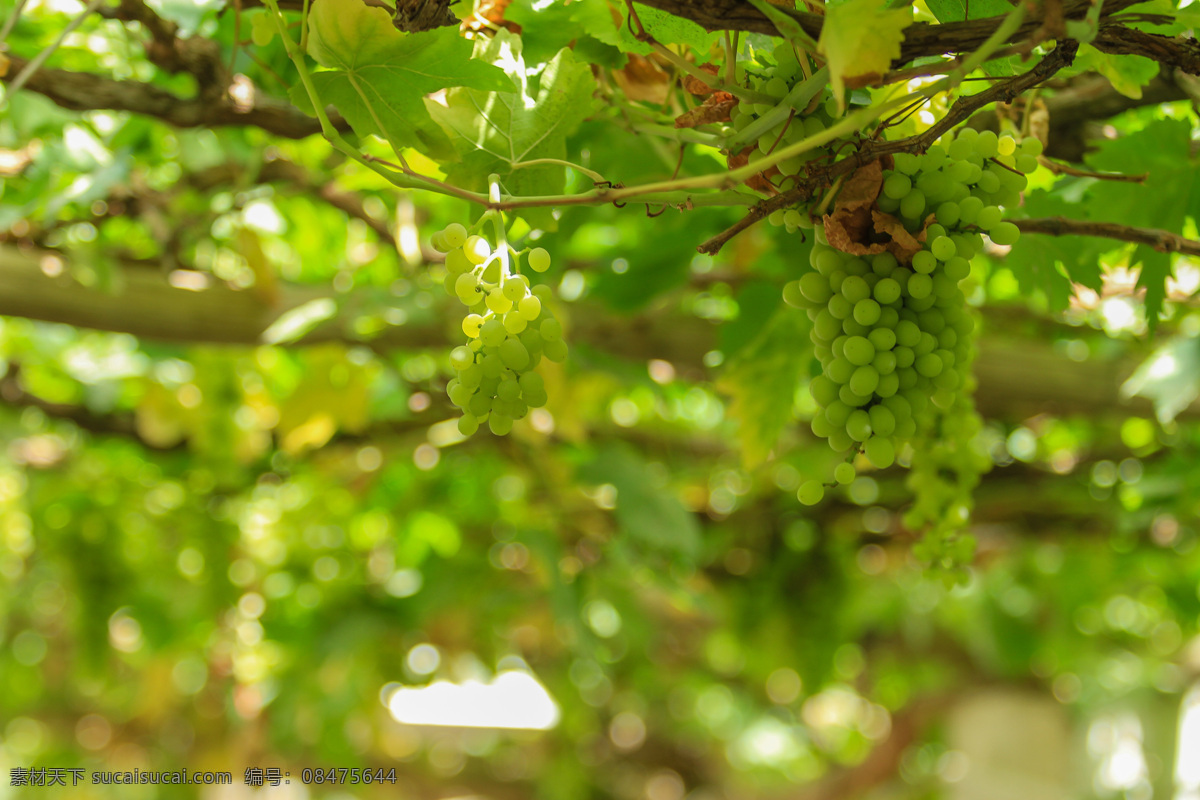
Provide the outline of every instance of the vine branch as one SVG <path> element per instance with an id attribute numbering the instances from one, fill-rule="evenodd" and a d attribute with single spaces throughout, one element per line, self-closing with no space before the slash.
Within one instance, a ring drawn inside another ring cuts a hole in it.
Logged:
<path id="1" fill-rule="evenodd" d="M 817 187 L 833 185 L 834 181 L 885 155 L 903 152 L 922 153 L 942 135 L 988 104 L 998 101 L 1010 102 L 1025 91 L 1039 84 L 1073 62 L 1079 44 L 1067 39 L 1029 71 L 974 95 L 960 97 L 936 123 L 928 129 L 911 137 L 891 141 L 873 140 L 862 143 L 857 151 L 842 159 L 827 165 L 812 163 L 806 167 L 807 177 L 794 191 L 812 193 Z M 788 205 L 780 199 L 788 195 L 781 195 L 757 204 L 747 216 L 730 228 L 705 242 L 698 248 L 700 252 L 715 254 L 729 239 L 767 215 L 773 210 Z M 963 64 L 980 60 L 978 52 Z M 797 200 L 809 195 L 795 194 Z"/>
<path id="2" fill-rule="evenodd" d="M 1145 245 L 1159 252 L 1200 256 L 1200 241 L 1192 240 L 1165 230 L 1131 226 L 1115 223 L 1068 219 L 1063 217 L 1049 217 L 1011 220 L 1024 233 L 1058 236 L 1087 236 L 1105 238 Z"/>

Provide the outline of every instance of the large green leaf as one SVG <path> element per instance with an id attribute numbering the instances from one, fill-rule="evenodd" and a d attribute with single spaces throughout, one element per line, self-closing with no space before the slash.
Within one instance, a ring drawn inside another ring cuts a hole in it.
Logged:
<path id="1" fill-rule="evenodd" d="M 900 45 L 904 38 L 904 29 L 913 22 L 911 9 L 886 9 L 885 0 L 849 0 L 842 4 L 828 9 L 818 43 L 818 50 L 826 57 L 830 71 L 831 85 L 839 103 L 843 102 L 845 79 L 885 73 L 892 61 L 900 56 Z"/>
<path id="2" fill-rule="evenodd" d="M 718 387 L 733 398 L 728 413 L 739 421 L 739 437 L 745 463 L 756 466 L 766 459 L 784 426 L 792 419 L 792 405 L 797 382 L 804 367 L 811 358 L 808 336 L 809 323 L 805 315 L 791 308 L 781 307 L 754 341 L 747 345 L 725 371 L 718 383 Z"/>
<path id="3" fill-rule="evenodd" d="M 657 41 L 666 44 L 683 44 L 694 48 L 702 54 L 706 54 L 710 48 L 720 37 L 719 33 L 709 32 L 696 23 L 649 6 L 638 3 L 633 7 L 643 29 Z M 627 19 L 619 31 L 617 45 L 622 51 L 646 54 L 653 52 L 651 45 L 636 38 L 634 34 L 636 24 Z"/>
<path id="4" fill-rule="evenodd" d="M 1145 57 L 1131 54 L 1111 55 L 1086 44 L 1080 47 L 1074 66 L 1077 69 L 1091 70 L 1103 75 L 1117 92 L 1133 99 L 1141 99 L 1143 87 L 1159 74 L 1159 68 L 1157 62 Z"/>
<path id="5" fill-rule="evenodd" d="M 1058 311 L 1065 310 L 1073 293 L 1072 282 L 1077 283 L 1099 292 L 1102 287 L 1100 256 L 1122 246 L 1114 241 L 1090 237 L 1059 237 L 1032 235 L 1023 235 L 1003 261 L 1018 280 L 1022 293 L 1028 296 L 1039 290 L 1045 294 L 1052 309 Z M 1033 217 L 1077 216 L 1079 207 L 1061 192 L 1051 193 L 1038 191 L 1027 194 L 1022 211 Z"/>
<path id="6" fill-rule="evenodd" d="M 1127 396 L 1142 396 L 1152 400 L 1159 420 L 1164 424 L 1169 423 L 1200 394 L 1200 341 L 1194 338 L 1178 337 L 1167 342 L 1138 368 L 1122 387 L 1122 392 Z"/>
<path id="7" fill-rule="evenodd" d="M 1191 123 L 1184 120 L 1159 120 L 1146 125 L 1143 129 L 1104 143 L 1096 153 L 1087 159 L 1090 165 L 1102 171 L 1148 175 L 1143 183 L 1100 181 L 1090 188 L 1083 211 L 1090 218 L 1161 229 L 1182 235 L 1187 216 L 1197 218 L 1200 202 L 1190 148 Z M 1131 264 L 1142 263 L 1142 271 L 1138 284 L 1146 288 L 1146 316 L 1151 327 L 1155 327 L 1165 294 L 1165 282 L 1170 273 L 1170 257 L 1144 246 L 1136 249 Z"/>
<path id="8" fill-rule="evenodd" d="M 612 446 L 600 452 L 592 461 L 579 468 L 578 477 L 583 483 L 610 484 L 616 488 L 617 494 L 615 513 L 623 531 L 650 548 L 694 559 L 698 552 L 700 544 L 700 530 L 697 521 L 683 506 L 677 497 L 664 489 L 656 475 L 634 451 L 622 446 Z"/>
<path id="9" fill-rule="evenodd" d="M 971 19 L 982 19 L 1008 14 L 1013 7 L 1003 0 L 975 0 L 969 4 L 964 0 L 927 0 L 927 6 L 941 23 L 964 21 L 969 11 Z"/>
<path id="10" fill-rule="evenodd" d="M 377 134 L 402 147 L 411 146 L 443 159 L 455 154 L 444 132 L 430 119 L 423 96 L 450 86 L 467 86 L 482 90 L 512 91 L 513 85 L 501 69 L 471 58 L 471 44 L 450 27 L 411 35 L 397 31 L 385 9 L 365 5 L 359 0 L 316 0 L 310 13 L 308 51 L 317 63 L 330 69 L 313 75 L 313 80 L 322 101 L 334 105 L 360 135 Z M 306 109 L 312 108 L 302 87 L 297 86 L 290 92 L 294 102 Z"/>
<path id="11" fill-rule="evenodd" d="M 503 67 L 517 84 L 518 91 L 484 91 L 473 88 L 455 88 L 446 93 L 444 102 L 426 100 L 427 109 L 451 136 L 464 160 L 450 169 L 449 179 L 458 185 L 475 190 L 485 190 L 488 174 L 498 174 L 508 193 L 520 196 L 557 194 L 563 191 L 565 176 L 563 167 L 555 165 L 521 166 L 522 162 L 566 158 L 566 137 L 592 112 L 594 81 L 589 65 L 577 61 L 569 50 L 563 49 L 547 63 L 535 87 L 526 73 L 520 38 L 503 30 L 490 40 L 479 40 L 477 58 Z M 534 226 L 550 229 L 554 223 L 548 209 L 531 209 L 524 214 Z"/>

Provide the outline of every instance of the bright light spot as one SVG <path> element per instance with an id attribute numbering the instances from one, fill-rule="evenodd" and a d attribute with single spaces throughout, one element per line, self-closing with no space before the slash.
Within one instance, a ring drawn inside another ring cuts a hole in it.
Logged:
<path id="1" fill-rule="evenodd" d="M 648 371 L 652 380 L 661 385 L 665 385 L 674 380 L 676 374 L 675 369 L 671 363 L 663 360 L 654 359 L 649 361 L 648 366 Z"/>
<path id="2" fill-rule="evenodd" d="M 1129 300 L 1123 297 L 1111 297 L 1102 302 L 1101 311 L 1106 327 L 1109 331 L 1120 331 L 1132 328 L 1136 321 L 1136 311 Z"/>
<path id="3" fill-rule="evenodd" d="M 548 434 L 553 433 L 555 426 L 555 422 L 551 413 L 544 409 L 539 408 L 532 411 L 529 417 L 532 427 L 537 431 L 544 434 Z"/>
<path id="4" fill-rule="evenodd" d="M 436 467 L 440 459 L 440 453 L 434 445 L 427 443 L 422 443 L 414 451 L 413 459 L 416 466 L 423 471 L 428 471 Z"/>
<path id="5" fill-rule="evenodd" d="M 238 73 L 233 78 L 228 89 L 228 94 L 233 102 L 235 111 L 239 113 L 248 113 L 254 108 L 256 91 L 252 80 L 244 74 Z"/>
<path id="6" fill-rule="evenodd" d="M 795 759 L 801 752 L 801 746 L 791 729 L 778 719 L 766 717 L 751 725 L 738 739 L 737 748 L 742 759 L 750 763 L 767 764 L 775 764 Z"/>
<path id="7" fill-rule="evenodd" d="M 192 291 L 202 291 L 208 288 L 209 284 L 208 276 L 204 273 L 193 270 L 172 270 L 167 276 L 169 284 L 174 288 Z"/>
<path id="8" fill-rule="evenodd" d="M 444 447 L 465 441 L 466 437 L 462 435 L 458 428 L 458 417 L 430 425 L 427 435 L 430 442 L 438 447 Z"/>
<path id="9" fill-rule="evenodd" d="M 631 712 L 620 712 L 611 722 L 609 728 L 609 736 L 615 746 L 624 751 L 630 751 L 636 749 L 642 745 L 646 736 L 646 727 L 640 716 Z"/>
<path id="10" fill-rule="evenodd" d="M 1027 462 L 1031 461 L 1037 456 L 1037 437 L 1029 428 L 1019 427 L 1010 434 L 1006 442 L 1007 449 L 1016 459 Z"/>
<path id="11" fill-rule="evenodd" d="M 568 270 L 563 276 L 561 280 L 558 292 L 562 299 L 569 302 L 576 300 L 583 294 L 586 285 L 583 274 L 577 270 Z"/>
<path id="12" fill-rule="evenodd" d="M 357 467 L 364 472 L 372 472 L 379 469 L 382 464 L 382 454 L 379 448 L 369 445 L 360 449 L 356 454 L 355 458 Z"/>
<path id="13" fill-rule="evenodd" d="M 686 787 L 680 775 L 671 769 L 665 769 L 656 773 L 646 782 L 645 793 L 647 800 L 681 800 L 685 795 Z"/>
<path id="14" fill-rule="evenodd" d="M 796 671 L 789 668 L 779 668 L 772 672 L 766 682 L 766 692 L 772 702 L 781 705 L 787 705 L 798 699 L 802 689 L 802 680 Z"/>
<path id="15" fill-rule="evenodd" d="M 388 702 L 389 712 L 401 724 L 479 728 L 545 730 L 555 727 L 559 719 L 559 708 L 545 688 L 531 674 L 521 671 L 508 671 L 499 673 L 489 684 L 471 680 L 458 684 L 440 680 L 428 686 L 400 688 L 393 692 Z"/>
<path id="16" fill-rule="evenodd" d="M 1130 790 L 1148 782 L 1148 772 L 1142 746 L 1142 727 L 1137 717 L 1132 712 L 1100 718 L 1091 725 L 1088 732 L 1088 747 L 1090 754 L 1100 762 L 1095 774 L 1096 789 L 1101 793 Z"/>
<path id="17" fill-rule="evenodd" d="M 247 204 L 243 210 L 243 219 L 245 224 L 250 227 L 266 233 L 281 234 L 285 232 L 285 222 L 272 203 L 266 200 L 258 199 Z"/>
<path id="18" fill-rule="evenodd" d="M 637 423 L 640 417 L 640 412 L 636 404 L 631 400 L 627 398 L 618 398 L 612 402 L 610 409 L 610 414 L 614 422 L 621 427 L 631 427 Z"/>
<path id="19" fill-rule="evenodd" d="M 421 588 L 423 581 L 421 573 L 412 569 L 401 569 L 394 572 L 388 580 L 384 588 L 389 595 L 399 598 L 405 598 L 416 594 Z"/>
<path id="20" fill-rule="evenodd" d="M 432 674 L 438 667 L 440 663 L 440 654 L 435 646 L 425 643 L 413 647 L 409 652 L 406 659 L 406 664 L 411 671 L 420 675 Z"/>
<path id="21" fill-rule="evenodd" d="M 1149 378 L 1160 379 L 1165 378 L 1173 374 L 1177 369 L 1177 360 L 1171 353 L 1162 353 L 1151 364 L 1149 370 Z"/>
<path id="22" fill-rule="evenodd" d="M 1197 756 L 1200 752 L 1200 687 L 1195 687 L 1184 697 L 1180 716 L 1175 773 L 1179 791 L 1179 796 L 1200 794 L 1200 760 Z"/>
<path id="23" fill-rule="evenodd" d="M 142 646 L 142 632 L 140 624 L 132 617 L 128 615 L 128 609 L 121 608 L 109 618 L 109 637 L 110 643 L 114 648 L 127 653 L 137 652 Z"/>
<path id="24" fill-rule="evenodd" d="M 621 625 L 621 617 L 614 607 L 605 600 L 596 600 L 588 605 L 585 613 L 588 624 L 599 636 L 606 638 L 612 637 L 619 632 Z"/>

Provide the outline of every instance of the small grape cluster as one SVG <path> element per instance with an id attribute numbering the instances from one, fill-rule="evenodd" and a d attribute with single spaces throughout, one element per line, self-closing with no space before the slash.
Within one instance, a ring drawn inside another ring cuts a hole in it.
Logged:
<path id="1" fill-rule="evenodd" d="M 877 205 L 885 212 L 895 214 L 914 235 L 924 231 L 924 247 L 903 264 L 889 251 L 862 258 L 831 248 L 820 227 L 809 260 L 813 269 L 785 286 L 784 299 L 791 305 L 806 308 L 813 323 L 811 336 L 822 373 L 810 382 L 810 391 L 819 408 L 811 429 L 836 451 L 850 454 L 835 470 L 836 483 L 848 483 L 857 476 L 852 460 L 860 450 L 876 469 L 892 466 L 900 447 L 928 428 L 931 411 L 949 411 L 968 385 L 974 321 L 958 283 L 970 273 L 970 260 L 983 248 L 982 230 L 998 245 L 1012 245 L 1020 233 L 1015 225 L 1003 220 L 999 205 L 1016 205 L 1028 173 L 1036 169 L 1040 143 L 966 129 L 945 146 L 935 144 L 922 155 L 896 154 L 893 169 L 886 171 Z M 823 499 L 825 484 L 809 480 L 798 489 L 798 499 L 809 506 Z"/>
<path id="2" fill-rule="evenodd" d="M 803 112 L 794 110 L 758 136 L 749 159 L 751 163 L 781 148 L 822 132 L 832 124 L 837 115 L 837 104 L 827 88 L 823 88 L 806 101 Z M 763 68 L 761 73 L 748 76 L 748 86 L 780 102 L 790 93 L 797 82 L 805 79 L 794 47 L 786 42 L 775 47 L 769 59 L 762 56 Z M 828 154 L 826 149 L 818 148 L 780 162 L 776 166 L 780 176 L 771 179 L 778 189 L 786 189 L 802 175 L 806 163 Z M 776 110 L 777 104 L 740 102 L 731 115 L 732 128 L 739 133 L 764 116 Z M 768 217 L 770 224 L 787 227 L 788 232 L 813 226 L 810 216 L 798 209 L 779 209 Z"/>
<path id="3" fill-rule="evenodd" d="M 482 236 L 469 234 L 464 226 L 455 222 L 431 237 L 435 248 L 446 253 L 445 289 L 470 309 L 461 326 L 468 342 L 451 350 L 450 363 L 456 374 L 447 384 L 447 394 L 453 404 L 464 411 L 457 426 L 465 437 L 474 434 L 485 420 L 493 434 L 504 435 L 533 408 L 544 406 L 548 398 L 542 377 L 534 370 L 542 358 L 561 363 L 568 355 L 562 327 L 549 308 L 551 290 L 543 284 L 531 287 L 526 277 L 515 271 L 516 261 L 524 253 L 512 251 L 505 241 L 495 248 Z M 547 251 L 540 247 L 527 251 L 527 265 L 536 272 L 544 272 L 552 262 Z"/>

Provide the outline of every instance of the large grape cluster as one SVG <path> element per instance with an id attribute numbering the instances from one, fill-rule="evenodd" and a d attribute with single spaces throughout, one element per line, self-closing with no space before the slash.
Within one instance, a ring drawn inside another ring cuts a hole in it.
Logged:
<path id="1" fill-rule="evenodd" d="M 446 253 L 445 289 L 470 309 L 461 326 L 468 342 L 451 350 L 450 363 L 456 374 L 446 387 L 450 401 L 464 412 L 457 425 L 464 436 L 473 435 L 485 421 L 496 436 L 510 433 L 514 422 L 525 417 L 531 408 L 543 407 L 548 399 L 542 377 L 534 370 L 543 357 L 556 363 L 565 360 L 567 353 L 562 326 L 549 308 L 550 289 L 543 285 L 531 287 L 527 278 L 514 269 L 520 254 L 510 250 L 506 242 L 495 248 L 482 236 L 469 234 L 465 227 L 455 222 L 433 236 L 432 245 Z M 544 272 L 550 266 L 550 256 L 544 248 L 533 248 L 526 256 L 528 266 L 535 272 Z"/>
<path id="2" fill-rule="evenodd" d="M 1013 245 L 1019 234 L 1016 225 L 1003 219 L 1000 205 L 1015 205 L 1030 173 L 1036 168 L 1041 143 L 967 129 L 944 145 L 934 144 L 922 155 L 896 154 L 893 169 L 885 170 L 878 208 L 899 218 L 913 235 L 923 236 L 924 247 L 903 263 L 889 252 L 865 256 L 850 255 L 830 247 L 821 228 L 817 228 L 808 271 L 783 289 L 786 302 L 807 309 L 813 323 L 811 336 L 822 371 L 809 386 L 818 407 L 811 429 L 836 451 L 848 453 L 848 459 L 835 470 L 834 480 L 843 484 L 855 479 L 853 456 L 861 451 L 875 468 L 891 467 L 901 446 L 928 429 L 931 415 L 952 409 L 968 383 L 974 321 L 958 283 L 970 273 L 970 260 L 982 249 L 984 232 L 998 245 Z M 797 498 L 807 505 L 822 500 L 825 485 L 811 480 L 800 487 Z"/>

